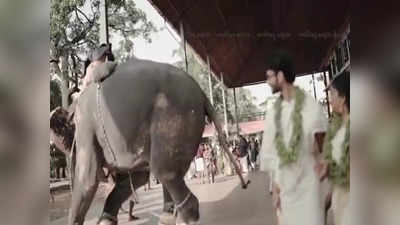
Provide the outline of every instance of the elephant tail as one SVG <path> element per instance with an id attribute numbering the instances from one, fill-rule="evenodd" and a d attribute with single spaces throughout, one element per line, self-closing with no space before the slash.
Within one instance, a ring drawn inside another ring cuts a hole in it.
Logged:
<path id="1" fill-rule="evenodd" d="M 70 190 L 72 191 L 74 187 L 75 172 L 76 162 L 76 137 L 74 134 L 74 137 L 72 145 L 69 159 L 70 181 Z"/>
<path id="2" fill-rule="evenodd" d="M 205 112 L 209 119 L 213 122 L 215 127 L 217 131 L 218 140 L 219 140 L 221 146 L 234 166 L 235 170 L 239 177 L 242 185 L 243 190 L 244 188 L 245 190 L 250 182 L 250 181 L 245 182 L 239 167 L 231 152 L 229 150 L 228 144 L 226 140 L 226 137 L 222 130 L 220 120 L 213 107 L 208 99 L 204 93 L 204 97 L 205 107 Z"/>

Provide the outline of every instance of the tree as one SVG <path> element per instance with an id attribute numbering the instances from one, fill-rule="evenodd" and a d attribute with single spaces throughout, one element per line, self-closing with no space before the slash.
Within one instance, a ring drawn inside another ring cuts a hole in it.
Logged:
<path id="1" fill-rule="evenodd" d="M 209 80 L 208 76 L 208 66 L 200 62 L 191 48 L 187 48 L 188 73 L 195 79 L 201 88 L 206 94 L 210 100 Z M 260 112 L 257 106 L 253 103 L 255 99 L 252 96 L 249 90 L 242 88 L 237 88 L 236 91 L 237 99 L 238 117 L 239 121 L 241 121 L 249 116 L 249 115 Z M 221 81 L 214 76 L 212 76 L 212 80 L 213 96 L 214 106 L 216 110 L 219 115 L 224 115 L 224 110 L 223 101 L 221 89 Z M 234 123 L 234 112 L 235 114 L 233 91 L 225 90 L 225 94 L 227 107 L 227 111 L 228 123 Z M 184 53 L 181 47 L 180 49 L 174 50 L 173 55 L 177 54 L 183 59 L 174 64 L 185 71 L 186 65 L 184 58 Z"/>
<path id="2" fill-rule="evenodd" d="M 98 21 L 100 12 L 100 0 L 50 0 L 50 54 L 51 76 L 56 76 L 61 90 L 62 102 L 63 107 L 68 107 L 68 99 L 70 84 L 74 83 L 76 88 L 78 85 L 78 81 L 82 76 L 82 65 L 85 56 L 91 50 L 99 46 L 99 25 Z M 147 41 L 151 41 L 150 34 L 156 30 L 153 24 L 147 20 L 145 13 L 139 9 L 137 9 L 133 0 L 108 0 L 109 8 L 108 8 L 110 36 L 115 35 L 121 36 L 120 47 L 115 51 L 121 53 L 126 52 L 132 55 L 133 51 L 133 38 L 141 36 Z"/>
<path id="3" fill-rule="evenodd" d="M 274 95 L 267 97 L 265 101 L 261 103 L 260 104 L 259 106 L 264 110 L 262 111 L 266 111 L 268 114 L 268 112 L 272 107 L 278 97 L 277 95 Z"/>
<path id="4" fill-rule="evenodd" d="M 208 66 L 203 64 L 197 57 L 194 52 L 191 48 L 187 48 L 187 52 L 188 70 L 188 74 L 192 76 L 199 85 L 209 99 L 210 99 L 209 81 L 209 77 Z M 211 83 L 212 83 L 213 95 L 214 106 L 218 114 L 223 115 L 224 111 L 223 105 L 223 101 L 220 81 L 215 78 L 215 76 L 212 76 Z M 184 57 L 184 53 L 181 47 L 181 49 L 174 50 L 173 55 L 178 54 L 182 60 L 175 63 L 175 65 L 183 70 L 187 69 L 186 68 L 186 63 Z M 228 118 L 232 119 L 233 117 L 229 109 L 227 113 L 228 114 Z"/>
<path id="5" fill-rule="evenodd" d="M 238 117 L 238 121 L 250 120 L 256 115 L 261 112 L 261 111 L 255 103 L 254 105 L 255 97 L 252 96 L 250 91 L 246 89 L 242 88 L 236 88 L 237 109 Z M 234 112 L 235 110 L 233 91 L 232 90 L 232 94 L 228 96 L 228 103 L 230 111 Z"/>
<path id="6" fill-rule="evenodd" d="M 57 106 L 61 106 L 61 92 L 60 88 L 58 84 L 55 80 L 51 80 L 50 83 L 50 111 L 51 111 L 57 107 Z"/>

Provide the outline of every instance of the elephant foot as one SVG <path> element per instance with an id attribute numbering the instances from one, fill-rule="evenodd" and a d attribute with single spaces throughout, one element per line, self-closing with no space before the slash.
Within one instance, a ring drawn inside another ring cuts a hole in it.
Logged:
<path id="1" fill-rule="evenodd" d="M 198 225 L 200 224 L 200 220 L 199 219 L 195 220 L 192 220 L 195 218 L 186 219 L 186 221 L 183 220 L 179 214 L 176 220 L 176 225 Z"/>
<path id="2" fill-rule="evenodd" d="M 176 225 L 176 217 L 172 214 L 174 213 L 170 213 L 164 212 L 160 215 L 159 221 L 159 225 Z"/>
<path id="3" fill-rule="evenodd" d="M 139 219 L 141 218 L 134 216 L 129 216 L 128 221 L 140 220 Z"/>
<path id="4" fill-rule="evenodd" d="M 118 223 L 117 222 L 105 219 L 101 220 L 98 224 L 99 225 L 118 225 Z"/>
<path id="5" fill-rule="evenodd" d="M 184 222 L 177 222 L 176 225 L 199 225 L 200 223 L 199 219 L 198 221 Z"/>
<path id="6" fill-rule="evenodd" d="M 107 213 L 103 213 L 103 214 L 100 218 L 97 224 L 98 225 L 118 225 L 118 219 L 115 217 Z"/>

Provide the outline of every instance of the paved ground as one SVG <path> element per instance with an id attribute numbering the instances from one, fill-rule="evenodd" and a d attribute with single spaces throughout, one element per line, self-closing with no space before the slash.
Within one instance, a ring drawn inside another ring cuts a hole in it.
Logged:
<path id="1" fill-rule="evenodd" d="M 62 181 L 54 182 L 49 184 L 50 186 L 50 190 L 52 191 L 56 191 L 64 189 L 68 189 L 69 187 L 69 181 L 67 180 L 60 180 Z"/>
<path id="2" fill-rule="evenodd" d="M 264 173 L 257 172 L 249 174 L 249 178 L 252 182 L 247 190 L 241 189 L 239 180 L 237 176 L 229 177 L 218 177 L 215 184 L 199 184 L 198 180 L 189 181 L 189 187 L 200 200 L 200 213 L 202 225 L 275 225 L 276 221 L 273 210 L 270 196 L 267 192 L 267 179 Z M 146 192 L 142 188 L 138 190 L 140 199 L 140 203 L 135 206 L 135 215 L 142 219 L 132 222 L 127 221 L 127 214 L 120 213 L 119 218 L 119 225 L 154 225 L 158 224 L 158 216 L 160 215 L 162 207 L 162 190 L 160 185 L 153 185 L 151 190 Z M 67 215 L 70 202 L 68 193 L 64 193 L 56 195 L 56 201 L 50 204 L 50 225 L 67 225 Z M 107 188 L 103 185 L 96 197 L 88 213 L 86 220 L 85 225 L 95 225 L 100 214 L 104 203 L 104 198 Z"/>

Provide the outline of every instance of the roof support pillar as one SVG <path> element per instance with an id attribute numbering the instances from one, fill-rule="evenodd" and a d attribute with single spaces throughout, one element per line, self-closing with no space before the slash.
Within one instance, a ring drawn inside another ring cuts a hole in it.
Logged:
<path id="1" fill-rule="evenodd" d="M 334 61 L 330 60 L 330 65 L 329 63 L 330 67 L 329 80 L 332 80 L 333 79 L 334 71 L 334 67 L 333 62 Z"/>
<path id="2" fill-rule="evenodd" d="M 223 77 L 223 73 L 221 73 L 221 85 L 222 83 L 221 88 L 223 101 L 224 113 L 224 128 L 226 136 L 227 137 L 229 137 L 228 127 L 227 112 L 226 104 L 224 82 Z"/>
<path id="3" fill-rule="evenodd" d="M 210 64 L 209 57 L 207 54 L 208 73 L 209 88 L 210 96 L 210 101 L 213 106 L 214 106 L 213 95 L 212 85 L 211 74 L 211 69 Z"/>
<path id="4" fill-rule="evenodd" d="M 313 91 L 315 100 L 317 100 L 316 89 L 315 80 L 314 71 L 312 74 Z"/>
<path id="5" fill-rule="evenodd" d="M 235 111 L 235 115 L 236 131 L 238 137 L 239 134 L 239 129 L 238 120 L 237 105 L 236 92 L 236 88 L 233 88 L 234 98 Z"/>
<path id="6" fill-rule="evenodd" d="M 100 16 L 99 21 L 100 27 L 99 38 L 100 44 L 105 43 L 105 44 L 109 44 L 109 40 L 108 21 L 108 7 L 107 0 L 100 0 Z"/>
<path id="7" fill-rule="evenodd" d="M 185 65 L 186 71 L 188 74 L 188 63 L 187 59 L 186 44 L 185 34 L 184 30 L 183 21 L 181 21 L 180 24 L 180 32 L 182 45 L 184 53 L 185 61 Z"/>
<path id="8" fill-rule="evenodd" d="M 327 88 L 328 86 L 328 82 L 329 72 L 325 71 L 327 72 L 323 72 L 324 82 L 325 88 L 326 98 L 327 108 L 329 119 L 331 116 L 330 102 L 329 99 L 329 92 Z"/>

